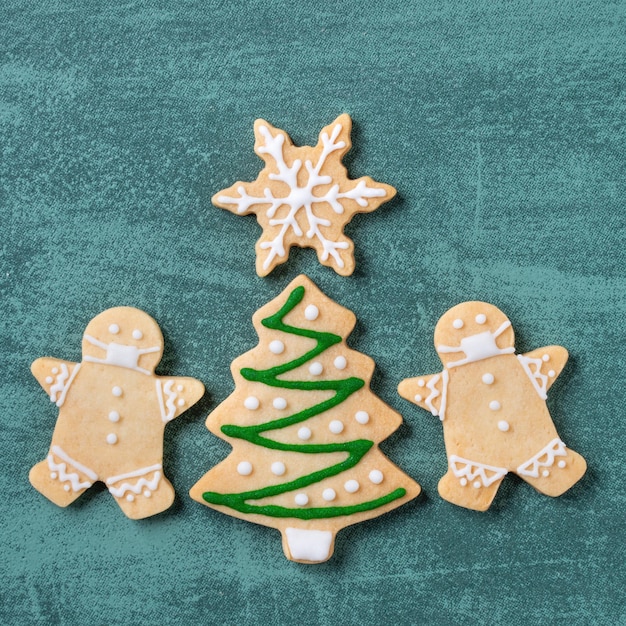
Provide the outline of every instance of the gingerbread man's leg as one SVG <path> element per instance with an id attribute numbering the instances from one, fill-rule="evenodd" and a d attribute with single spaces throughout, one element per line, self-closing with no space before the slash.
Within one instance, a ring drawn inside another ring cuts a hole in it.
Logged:
<path id="1" fill-rule="evenodd" d="M 170 482 L 164 477 L 161 463 L 156 464 L 139 469 L 135 471 L 110 477 L 106 481 L 107 487 L 124 513 L 131 519 L 140 519 L 154 515 L 163 511 L 170 507 L 174 500 L 175 492 Z"/>
<path id="2" fill-rule="evenodd" d="M 58 446 L 53 445 L 50 450 L 47 459 L 35 465 L 29 473 L 29 479 L 33 487 L 58 506 L 66 507 L 76 499 L 98 479 L 96 473 L 71 457 Z"/>
<path id="3" fill-rule="evenodd" d="M 507 472 L 506 469 L 483 464 L 456 456 L 452 454 L 449 458 L 449 469 L 439 482 L 438 490 L 442 498 L 452 503 L 462 507 L 480 511 L 486 511 L 492 502 L 503 479 Z"/>
<path id="4" fill-rule="evenodd" d="M 554 497 L 559 496 L 572 487 L 584 474 L 586 470 L 586 462 L 581 455 L 566 447 L 564 443 L 558 439 L 554 439 L 543 448 L 535 455 L 517 468 L 516 473 L 524 480 L 530 484 L 541 493 Z"/>

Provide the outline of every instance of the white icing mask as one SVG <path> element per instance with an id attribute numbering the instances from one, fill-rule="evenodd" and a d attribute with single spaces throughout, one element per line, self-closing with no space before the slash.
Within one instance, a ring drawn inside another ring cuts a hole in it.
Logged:
<path id="1" fill-rule="evenodd" d="M 477 361 L 501 354 L 507 354 L 514 353 L 515 349 L 513 346 L 501 349 L 496 345 L 496 340 L 512 323 L 507 319 L 495 332 L 487 331 L 466 337 L 461 340 L 460 346 L 456 347 L 441 345 L 437 347 L 438 352 L 443 353 L 450 353 L 461 352 L 465 353 L 465 358 L 460 360 L 448 363 L 449 368 Z"/>
<path id="2" fill-rule="evenodd" d="M 140 356 L 147 353 L 152 353 L 160 351 L 161 347 L 139 348 L 135 346 L 120 344 L 113 342 L 107 344 L 89 335 L 85 334 L 83 338 L 90 343 L 106 351 L 106 357 L 102 359 L 87 355 L 82 358 L 86 361 L 114 365 L 134 370 L 146 374 L 152 373 L 144 368 L 139 367 L 138 362 Z"/>

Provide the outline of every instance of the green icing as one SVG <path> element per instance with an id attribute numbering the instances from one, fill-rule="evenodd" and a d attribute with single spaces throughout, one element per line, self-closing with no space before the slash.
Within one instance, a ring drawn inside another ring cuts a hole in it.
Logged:
<path id="1" fill-rule="evenodd" d="M 262 436 L 264 432 L 285 428 L 307 420 L 342 403 L 351 395 L 366 384 L 362 379 L 354 377 L 338 380 L 312 381 L 287 381 L 277 377 L 303 365 L 343 339 L 338 335 L 290 326 L 284 323 L 283 318 L 302 301 L 306 290 L 302 285 L 293 290 L 286 302 L 278 312 L 261 321 L 265 327 L 294 335 L 307 337 L 316 340 L 316 346 L 301 356 L 287 363 L 264 370 L 244 368 L 240 371 L 245 380 L 259 382 L 268 386 L 305 391 L 334 391 L 332 397 L 295 414 L 258 425 L 248 426 L 225 425 L 220 429 L 227 436 L 246 440 L 256 445 L 271 449 L 309 454 L 320 454 L 342 452 L 347 454 L 345 460 L 292 481 L 246 492 L 226 494 L 211 492 L 203 492 L 203 498 L 210 503 L 229 507 L 243 513 L 253 513 L 276 517 L 292 517 L 306 520 L 337 517 L 375 509 L 405 495 L 407 490 L 399 488 L 379 498 L 350 506 L 335 506 L 312 508 L 290 508 L 272 505 L 249 504 L 248 500 L 257 500 L 301 489 L 354 467 L 374 445 L 372 441 L 363 439 L 333 444 L 292 444 L 275 441 Z"/>

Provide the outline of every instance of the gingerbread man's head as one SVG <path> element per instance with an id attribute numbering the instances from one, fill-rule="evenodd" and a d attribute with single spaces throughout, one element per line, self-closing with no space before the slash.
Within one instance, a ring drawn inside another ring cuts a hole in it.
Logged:
<path id="1" fill-rule="evenodd" d="M 435 347 L 445 368 L 450 368 L 502 354 L 514 353 L 514 332 L 510 322 L 506 315 L 493 305 L 478 301 L 471 301 L 462 303 L 450 309 L 440 318 L 435 329 L 434 338 Z"/>
<path id="2" fill-rule="evenodd" d="M 143 311 L 130 307 L 116 307 L 104 311 L 91 320 L 85 331 L 82 342 L 83 360 L 128 368 L 147 374 L 152 374 L 161 359 L 163 351 L 163 337 L 157 322 Z"/>

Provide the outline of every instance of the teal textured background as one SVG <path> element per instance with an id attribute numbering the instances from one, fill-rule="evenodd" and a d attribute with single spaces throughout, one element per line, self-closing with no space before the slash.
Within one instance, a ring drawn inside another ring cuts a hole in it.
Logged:
<path id="1" fill-rule="evenodd" d="M 0 396 L 1 624 L 381 624 L 626 624 L 626 501 L 624 356 L 626 200 L 626 11 L 624 2 L 493 1 L 235 2 L 120 3 L 4 0 L 0 13 L 0 346 L 4 367 Z M 382 445 L 387 455 L 423 485 L 424 496 L 389 515 L 341 531 L 333 559 L 324 565 L 304 566 L 285 560 L 277 531 L 229 518 L 188 499 L 187 490 L 230 449 L 205 429 L 204 416 L 232 391 L 230 361 L 257 343 L 250 315 L 303 272 L 360 319 L 349 344 L 377 360 L 373 390 L 404 415 L 405 425 Z M 28 471 L 47 451 L 57 412 L 29 372 L 29 363 L 42 354 L 77 360 L 85 324 L 105 307 L 135 305 L 154 315 L 164 331 L 167 349 L 159 372 L 198 377 L 208 390 L 202 402 L 166 428 L 166 471 L 179 495 L 171 511 L 142 522 L 127 520 L 100 484 L 68 509 L 56 508 L 28 485 Z M 561 438 L 588 459 L 589 473 L 561 499 L 545 498 L 515 477 L 509 476 L 488 513 L 466 511 L 440 500 L 435 487 L 446 466 L 441 428 L 437 419 L 400 399 L 394 388 L 402 378 L 438 369 L 431 333 L 445 309 L 465 299 L 487 299 L 506 311 L 514 324 L 519 352 L 554 343 L 568 347 L 571 358 L 548 401 Z M 348 279 L 318 265 L 313 250 L 294 250 L 288 263 L 261 280 L 254 272 L 254 243 L 261 231 L 253 218 L 240 218 L 211 206 L 210 195 L 239 179 L 252 181 L 263 164 L 253 153 L 252 121 L 262 116 L 301 144 L 314 142 L 320 129 L 344 111 L 354 117 L 353 149 L 345 159 L 353 178 L 364 174 L 396 186 L 399 196 L 371 215 L 356 216 L 346 231 L 356 242 L 357 271 Z"/>

